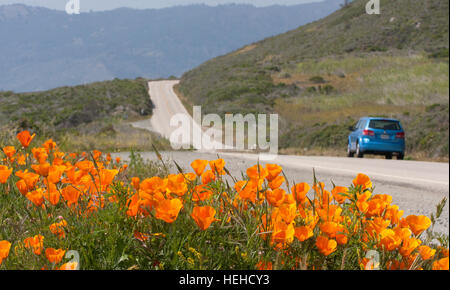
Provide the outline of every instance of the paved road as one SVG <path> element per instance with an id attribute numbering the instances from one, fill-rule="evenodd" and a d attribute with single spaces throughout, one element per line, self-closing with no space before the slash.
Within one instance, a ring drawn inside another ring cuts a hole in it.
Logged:
<path id="1" fill-rule="evenodd" d="M 201 139 L 205 133 L 205 128 L 193 121 L 193 119 L 175 93 L 173 87 L 180 82 L 177 80 L 166 80 L 162 81 L 150 81 L 148 84 L 150 97 L 155 107 L 152 116 L 149 120 L 145 120 L 132 123 L 132 126 L 139 128 L 150 130 L 159 134 L 169 140 L 171 136 L 181 125 L 172 118 L 177 115 L 185 117 L 189 124 L 189 128 L 187 134 L 192 137 L 188 140 L 192 140 L 193 132 L 195 131 L 199 132 Z M 191 145 L 195 149 L 202 149 L 201 146 L 192 141 L 184 142 L 181 138 L 174 141 L 173 143 L 181 145 L 186 144 Z M 218 147 L 214 144 L 220 144 L 220 142 L 214 140 L 211 146 Z M 171 124 L 174 120 L 175 124 Z"/>
<path id="2" fill-rule="evenodd" d="M 314 167 L 316 176 L 330 188 L 332 180 L 336 185 L 349 186 L 353 178 L 359 173 L 365 173 L 372 179 L 376 188 L 374 192 L 392 195 L 395 204 L 399 205 L 401 209 L 405 210 L 405 214 L 422 214 L 429 215 L 434 212 L 436 204 L 444 197 L 449 197 L 449 163 L 371 159 L 331 157 L 316 157 L 280 155 L 268 163 L 277 163 L 283 167 L 290 182 L 300 182 L 304 181 L 312 183 L 312 172 Z M 142 128 L 151 129 L 165 136 L 169 136 L 173 129 L 168 126 L 171 116 L 178 113 L 187 113 L 185 109 L 173 91 L 173 87 L 178 81 L 162 81 L 149 83 L 151 97 L 156 107 L 151 122 L 141 122 L 134 125 Z M 257 163 L 258 155 L 245 153 L 236 153 L 187 151 L 164 152 L 163 156 L 168 160 L 175 160 L 186 170 L 190 170 L 189 164 L 196 159 L 216 159 L 218 154 L 226 160 L 228 168 L 233 175 L 238 177 L 249 167 Z M 449 207 L 447 203 L 442 216 L 435 229 L 440 232 L 449 234 Z M 141 153 L 145 159 L 157 160 L 153 152 Z M 126 160 L 128 156 L 126 152 L 116 154 Z"/>

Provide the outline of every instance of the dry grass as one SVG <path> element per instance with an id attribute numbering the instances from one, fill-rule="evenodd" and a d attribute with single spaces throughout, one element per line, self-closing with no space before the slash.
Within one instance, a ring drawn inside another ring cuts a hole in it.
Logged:
<path id="1" fill-rule="evenodd" d="M 235 56 L 252 50 L 258 46 L 255 44 L 250 44 L 252 45 L 248 45 L 239 50 L 232 53 L 230 54 L 233 56 Z"/>
<path id="2" fill-rule="evenodd" d="M 97 148 L 104 151 L 115 152 L 136 150 L 137 151 L 153 151 L 152 144 L 161 149 L 162 150 L 169 148 L 169 144 L 167 140 L 153 133 L 146 130 L 132 127 L 130 124 L 124 123 L 119 123 L 114 125 L 114 133 L 107 132 L 94 135 L 92 134 L 83 134 L 75 136 L 68 134 L 63 136 L 61 144 L 62 148 L 71 148 L 76 151 L 84 151 L 93 150 Z"/>

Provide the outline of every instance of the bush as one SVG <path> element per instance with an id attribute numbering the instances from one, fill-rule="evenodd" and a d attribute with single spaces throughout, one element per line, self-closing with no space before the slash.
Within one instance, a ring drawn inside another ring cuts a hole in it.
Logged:
<path id="1" fill-rule="evenodd" d="M 314 76 L 309 79 L 309 80 L 314 83 L 319 84 L 326 83 L 325 79 L 323 77 L 319 76 Z"/>

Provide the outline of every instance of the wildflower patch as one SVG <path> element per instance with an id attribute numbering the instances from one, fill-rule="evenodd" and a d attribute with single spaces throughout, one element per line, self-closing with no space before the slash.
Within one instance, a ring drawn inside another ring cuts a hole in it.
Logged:
<path id="1" fill-rule="evenodd" d="M 404 211 L 394 204 L 391 195 L 376 193 L 370 177 L 360 172 L 347 186 L 335 185 L 330 189 L 314 177 L 314 183 L 292 183 L 278 164 L 255 165 L 245 170 L 240 178 L 231 175 L 227 169 L 225 160 L 195 160 L 191 163 L 192 171 L 165 175 L 142 178 L 131 175 L 128 165 L 99 151 L 75 153 L 61 152 L 54 140 L 48 140 L 40 146 L 32 147 L 34 135 L 25 131 L 17 134 L 17 143 L 2 148 L 0 159 L 0 269 L 209 269 L 269 270 L 274 269 L 356 270 L 361 269 L 420 269 L 449 270 L 448 236 L 433 233 L 433 227 L 442 213 L 446 199 L 439 204 L 435 213 L 429 217 L 421 215 L 404 216 Z M 208 278 L 185 277 L 185 283 L 212 283 Z M 257 282 L 254 278 L 247 278 L 247 283 Z M 232 284 L 235 276 L 225 280 Z"/>

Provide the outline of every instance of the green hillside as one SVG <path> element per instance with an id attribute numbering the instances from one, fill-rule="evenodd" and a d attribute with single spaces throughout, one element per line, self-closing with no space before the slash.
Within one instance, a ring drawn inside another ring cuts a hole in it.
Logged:
<path id="1" fill-rule="evenodd" d="M 189 104 L 202 105 L 203 113 L 220 113 L 277 112 L 281 118 L 280 125 L 281 133 L 280 146 L 284 152 L 307 154 L 345 154 L 347 127 L 364 115 L 388 116 L 400 119 L 407 131 L 407 157 L 422 159 L 448 160 L 449 86 L 448 30 L 449 20 L 447 0 L 431 0 L 427 1 L 411 0 L 381 1 L 381 15 L 369 15 L 365 13 L 366 1 L 356 0 L 349 5 L 325 18 L 281 35 L 263 40 L 226 55 L 211 60 L 183 75 L 178 91 Z"/>
<path id="2" fill-rule="evenodd" d="M 135 80 L 114 80 L 70 87 L 62 87 L 46 91 L 28 93 L 0 92 L 0 147 L 12 140 L 18 130 L 29 130 L 37 134 L 40 139 L 53 138 L 65 149 L 78 150 L 87 150 L 94 149 L 109 150 L 150 149 L 153 141 L 163 148 L 167 142 L 146 131 L 132 128 L 128 122 L 150 117 L 153 107 L 147 92 L 147 81 L 139 78 Z"/>

